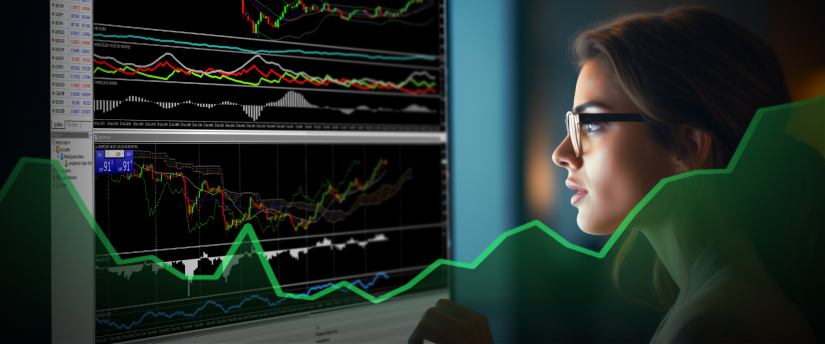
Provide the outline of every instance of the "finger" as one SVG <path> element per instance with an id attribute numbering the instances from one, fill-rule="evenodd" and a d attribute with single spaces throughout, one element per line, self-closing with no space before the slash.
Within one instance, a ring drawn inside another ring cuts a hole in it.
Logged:
<path id="1" fill-rule="evenodd" d="M 479 342 L 473 339 L 478 337 L 478 333 L 484 329 L 475 327 L 474 326 L 474 322 L 470 319 L 460 319 L 437 308 L 433 307 L 427 310 L 422 317 L 422 320 L 426 320 L 443 329 L 444 329 L 444 337 L 445 337 L 452 341 L 473 342 Z"/>
<path id="2" fill-rule="evenodd" d="M 474 317 L 480 314 L 467 308 L 457 303 L 450 300 L 445 299 L 441 299 L 436 302 L 435 307 L 455 317 L 462 319 L 466 319 Z"/>
<path id="3" fill-rule="evenodd" d="M 457 325 L 448 328 L 458 328 L 464 336 L 474 341 L 479 341 L 482 337 L 491 338 L 488 320 L 483 314 L 472 310 L 450 300 L 442 299 L 436 303 L 436 309 L 440 310 L 452 317 L 458 319 Z"/>
<path id="4" fill-rule="evenodd" d="M 420 342 L 414 342 L 417 343 L 423 343 L 424 339 L 436 343 L 443 343 L 447 342 L 447 334 L 445 330 L 426 320 L 420 320 L 413 334 L 416 337 L 411 336 L 411 339 L 416 339 L 416 341 L 419 337 L 422 341 Z"/>
<path id="5" fill-rule="evenodd" d="M 426 320 L 434 324 L 439 327 L 444 329 L 448 329 L 455 328 L 461 325 L 462 320 L 439 309 L 434 307 L 427 310 L 422 316 L 421 320 Z"/>
<path id="6" fill-rule="evenodd" d="M 417 327 L 411 334 L 409 338 L 408 339 L 408 344 L 423 344 L 424 338 L 419 334 L 418 329 Z"/>

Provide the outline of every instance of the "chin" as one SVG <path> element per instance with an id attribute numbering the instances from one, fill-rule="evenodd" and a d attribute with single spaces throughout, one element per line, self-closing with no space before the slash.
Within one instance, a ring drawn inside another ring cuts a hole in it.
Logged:
<path id="1" fill-rule="evenodd" d="M 614 233 L 618 229 L 618 225 L 608 224 L 603 222 L 597 221 L 584 215 L 580 209 L 577 219 L 577 223 L 580 229 L 584 232 L 588 234 L 595 235 L 605 235 Z"/>

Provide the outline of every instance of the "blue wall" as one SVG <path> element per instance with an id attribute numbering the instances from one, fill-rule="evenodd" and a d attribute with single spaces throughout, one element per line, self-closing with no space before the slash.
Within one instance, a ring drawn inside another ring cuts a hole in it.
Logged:
<path id="1" fill-rule="evenodd" d="M 452 119 L 450 137 L 452 152 L 451 161 L 453 165 L 451 180 L 453 188 L 453 260 L 471 262 L 501 233 L 514 227 L 513 190 L 517 185 L 514 181 L 515 175 L 513 137 L 515 109 L 513 102 L 514 73 L 512 67 L 514 51 L 511 5 L 505 0 L 466 0 L 448 2 L 449 48 L 450 108 Z"/>
<path id="2" fill-rule="evenodd" d="M 516 178 L 516 152 L 513 133 L 516 125 L 514 99 L 515 70 L 513 66 L 515 46 L 512 3 L 502 0 L 448 1 L 449 58 L 450 134 L 452 173 L 451 177 L 452 195 L 452 259 L 463 262 L 471 262 L 502 233 L 518 226 L 514 199 L 515 189 L 520 183 Z M 511 269 L 505 267 L 496 273 L 497 279 L 490 281 L 474 273 L 455 273 L 452 280 L 452 299 L 464 306 L 487 315 L 495 342 L 511 342 L 514 337 L 511 293 L 506 292 L 514 287 L 508 275 Z"/>

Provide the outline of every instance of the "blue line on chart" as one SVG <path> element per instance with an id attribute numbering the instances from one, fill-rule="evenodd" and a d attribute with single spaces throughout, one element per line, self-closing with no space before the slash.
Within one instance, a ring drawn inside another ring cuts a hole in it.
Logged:
<path id="1" fill-rule="evenodd" d="M 252 295 L 242 300 L 239 304 L 226 308 L 220 304 L 210 300 L 206 301 L 203 306 L 190 313 L 179 311 L 169 314 L 165 312 L 160 312 L 148 311 L 136 321 L 132 321 L 129 325 L 123 324 L 118 324 L 108 319 L 94 318 L 100 324 L 105 324 L 118 329 L 130 329 L 134 326 L 140 324 L 147 316 L 151 315 L 155 317 L 164 316 L 170 319 L 175 316 L 180 315 L 187 317 L 193 317 L 207 306 L 211 304 L 220 308 L 224 313 L 228 313 L 231 309 L 238 309 L 246 302 L 255 299 L 266 302 L 270 307 L 274 307 L 288 298 L 286 296 L 275 302 L 271 302 L 268 298 L 257 295 Z M 375 284 L 379 277 L 383 277 L 385 279 L 389 279 L 388 274 L 381 272 L 375 275 L 371 282 L 365 284 L 359 279 L 351 283 L 353 285 L 360 285 L 364 290 L 368 289 Z M 332 282 L 312 287 L 305 294 L 291 294 L 294 295 L 301 295 L 308 296 L 312 291 L 319 290 L 334 286 Z M 348 289 L 338 289 L 343 292 L 348 292 Z"/>
<path id="2" fill-rule="evenodd" d="M 108 38 L 137 39 L 166 43 L 171 43 L 202 47 L 233 50 L 251 53 L 283 54 L 294 53 L 309 55 L 338 56 L 363 58 L 373 60 L 386 60 L 403 61 L 418 60 L 435 61 L 435 57 L 419 55 L 403 56 L 396 56 L 374 55 L 355 53 L 332 52 L 320 51 L 309 51 L 298 49 L 274 50 L 254 50 L 237 47 L 188 42 L 184 41 L 162 39 L 133 35 L 125 35 L 105 34 L 95 33 L 94 37 Z"/>

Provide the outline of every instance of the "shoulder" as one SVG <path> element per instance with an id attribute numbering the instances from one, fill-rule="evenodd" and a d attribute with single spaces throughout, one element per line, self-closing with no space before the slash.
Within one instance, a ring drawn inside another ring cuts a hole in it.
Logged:
<path id="1" fill-rule="evenodd" d="M 696 314 L 686 319 L 683 323 L 676 327 L 674 332 L 670 340 L 673 343 L 756 343 L 760 341 L 753 328 L 743 319 L 731 315 L 721 311 L 708 310 Z"/>
<path id="2" fill-rule="evenodd" d="M 744 278 L 732 272 L 723 270 L 708 280 L 684 303 L 680 312 L 680 324 L 673 329 L 673 342 L 691 342 L 772 343 L 776 342 L 797 343 L 814 342 L 814 337 L 807 320 L 795 305 L 779 292 L 775 291 L 756 281 Z"/>

